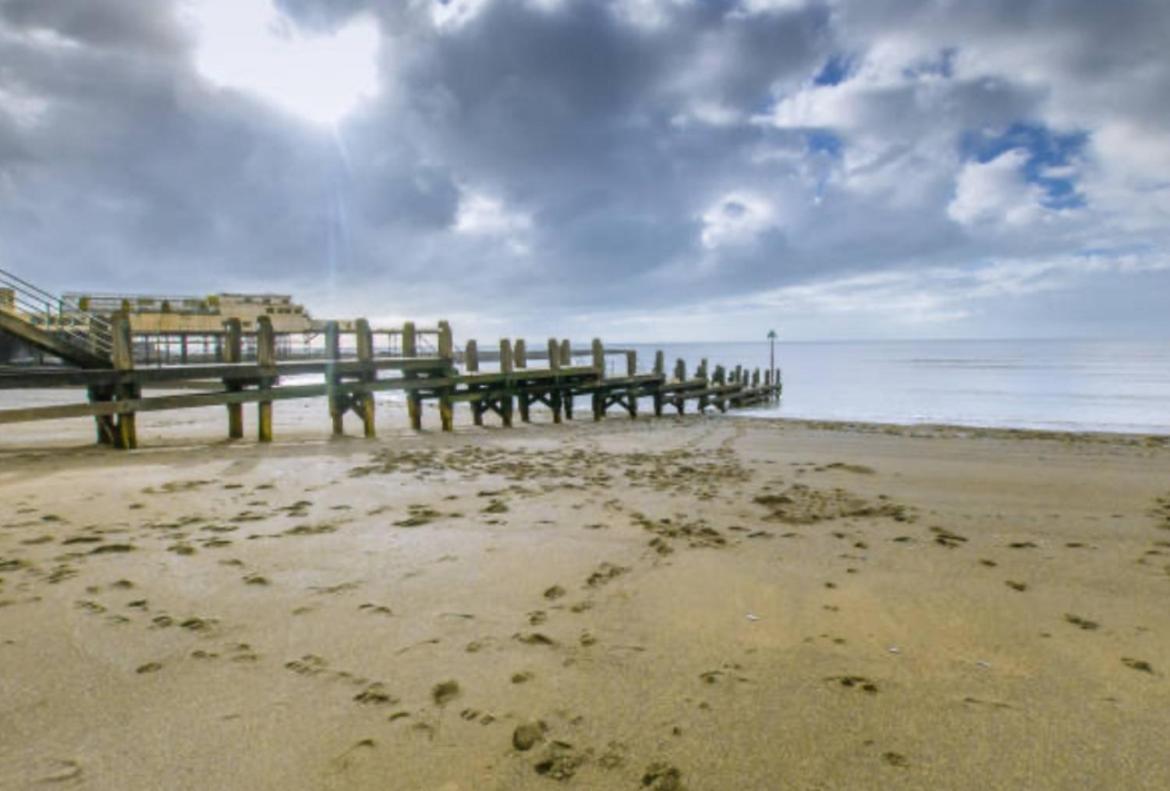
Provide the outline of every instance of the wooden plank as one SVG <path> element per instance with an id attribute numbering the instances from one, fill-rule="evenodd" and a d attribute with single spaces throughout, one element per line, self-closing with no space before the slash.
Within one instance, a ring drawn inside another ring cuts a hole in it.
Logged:
<path id="1" fill-rule="evenodd" d="M 78 369 L 55 371 L 0 372 L 0 389 L 46 389 L 58 387 L 116 385 L 127 381 L 141 385 L 217 379 L 248 382 L 264 377 L 268 372 L 254 362 L 234 363 L 191 364 L 184 366 L 163 366 L 122 371 L 97 369 Z M 419 357 L 410 359 L 377 357 L 369 366 L 355 359 L 325 359 L 293 362 L 277 361 L 275 368 L 277 376 L 300 374 L 324 374 L 331 364 L 340 375 L 357 375 L 370 366 L 376 370 L 427 371 L 443 371 L 446 366 L 444 360 L 438 357 Z"/>

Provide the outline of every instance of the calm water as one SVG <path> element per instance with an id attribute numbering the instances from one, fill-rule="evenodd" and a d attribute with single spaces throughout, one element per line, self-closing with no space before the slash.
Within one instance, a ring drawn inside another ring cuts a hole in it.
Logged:
<path id="1" fill-rule="evenodd" d="M 752 414 L 818 419 L 900 423 L 940 423 L 980 426 L 1170 434 L 1170 341 L 905 341 L 897 342 L 776 343 L 776 365 L 783 371 L 784 396 L 776 408 L 753 410 Z M 768 344 L 761 343 L 635 345 L 639 353 L 639 368 L 650 369 L 656 347 L 666 352 L 668 372 L 679 356 L 687 361 L 689 373 L 705 355 L 712 369 L 715 364 L 768 367 Z"/>

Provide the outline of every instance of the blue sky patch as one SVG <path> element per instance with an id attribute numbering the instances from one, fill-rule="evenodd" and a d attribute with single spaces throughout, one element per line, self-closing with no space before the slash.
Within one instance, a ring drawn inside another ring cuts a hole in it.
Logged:
<path id="1" fill-rule="evenodd" d="M 1042 125 L 1018 121 L 1003 130 L 983 130 L 966 132 L 960 139 L 960 154 L 965 161 L 990 162 L 1009 150 L 1021 149 L 1027 152 L 1027 158 L 1021 170 L 1028 181 L 1043 188 L 1046 195 L 1043 205 L 1055 209 L 1084 206 L 1084 197 L 1077 191 L 1074 177 L 1052 174 L 1051 170 L 1074 164 L 1079 157 L 1088 139 L 1088 135 L 1082 132 L 1062 134 L 1054 132 Z"/>
<path id="2" fill-rule="evenodd" d="M 819 86 L 832 86 L 843 82 L 851 73 L 854 63 L 854 59 L 844 53 L 836 53 L 827 60 L 813 79 L 813 84 Z"/>
<path id="3" fill-rule="evenodd" d="M 805 138 L 809 154 L 826 153 L 835 158 L 840 158 L 843 145 L 841 138 L 831 132 L 823 130 L 810 130 L 805 133 Z"/>

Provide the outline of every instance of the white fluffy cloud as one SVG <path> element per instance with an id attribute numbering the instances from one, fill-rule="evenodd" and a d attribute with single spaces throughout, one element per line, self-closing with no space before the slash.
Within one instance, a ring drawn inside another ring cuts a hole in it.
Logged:
<path id="1" fill-rule="evenodd" d="M 779 227 L 775 207 L 762 195 L 741 191 L 735 191 L 722 196 L 701 215 L 702 225 L 701 240 L 704 247 L 713 250 L 723 247 L 749 244 L 764 232 Z"/>
<path id="2" fill-rule="evenodd" d="M 1012 149 L 987 162 L 967 162 L 958 173 L 955 196 L 947 208 L 948 215 L 957 222 L 967 226 L 984 225 L 1004 225 L 1021 227 L 1039 222 L 1043 217 L 1042 190 L 1026 181 L 1022 171 L 1028 155 L 1024 150 Z"/>

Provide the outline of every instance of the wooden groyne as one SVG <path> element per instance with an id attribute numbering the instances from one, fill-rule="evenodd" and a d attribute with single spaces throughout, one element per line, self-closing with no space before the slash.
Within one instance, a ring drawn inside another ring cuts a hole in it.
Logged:
<path id="1" fill-rule="evenodd" d="M 555 424 L 573 418 L 576 399 L 588 396 L 592 418 L 601 421 L 614 407 L 636 419 L 640 401 L 648 399 L 657 417 L 669 408 L 682 415 L 689 400 L 701 411 L 749 406 L 773 401 L 782 392 L 778 372 L 716 366 L 711 372 L 704 358 L 691 376 L 681 358 L 668 373 L 663 352 L 657 351 L 651 372 L 639 373 L 636 351 L 619 351 L 619 373 L 607 372 L 607 357 L 616 356 L 595 338 L 587 351 L 573 349 L 568 340 L 549 339 L 538 368 L 524 340 L 500 339 L 496 355 L 498 370 L 481 372 L 479 344 L 470 339 L 457 356 L 450 325 L 443 321 L 433 328 L 418 328 L 409 321 L 399 331 L 373 330 L 364 318 L 353 323 L 354 348 L 343 350 L 339 323 L 326 324 L 324 356 L 316 359 L 278 359 L 277 337 L 269 320 L 261 316 L 247 344 L 238 319 L 224 322 L 222 362 L 150 366 L 137 366 L 128 318 L 116 314 L 110 323 L 110 367 L 0 372 L 0 389 L 84 387 L 89 399 L 82 403 L 0 410 L 0 424 L 84 417 L 96 420 L 98 442 L 123 450 L 137 447 L 136 417 L 137 413 L 214 406 L 226 407 L 228 437 L 240 439 L 244 435 L 243 405 L 257 403 L 257 438 L 264 443 L 272 440 L 274 402 L 291 399 L 326 398 L 334 435 L 344 433 L 344 417 L 356 414 L 366 437 L 375 437 L 375 392 L 403 390 L 411 428 L 422 429 L 423 401 L 437 401 L 441 429 L 452 431 L 456 404 L 467 404 L 477 426 L 490 414 L 511 428 L 517 412 L 521 421 L 529 422 L 534 404 L 547 407 Z M 192 388 L 202 382 L 211 390 L 146 396 L 144 389 Z M 322 375 L 323 383 L 287 384 L 281 378 L 309 374 Z M 396 334 L 395 348 L 378 348 L 374 340 Z"/>

